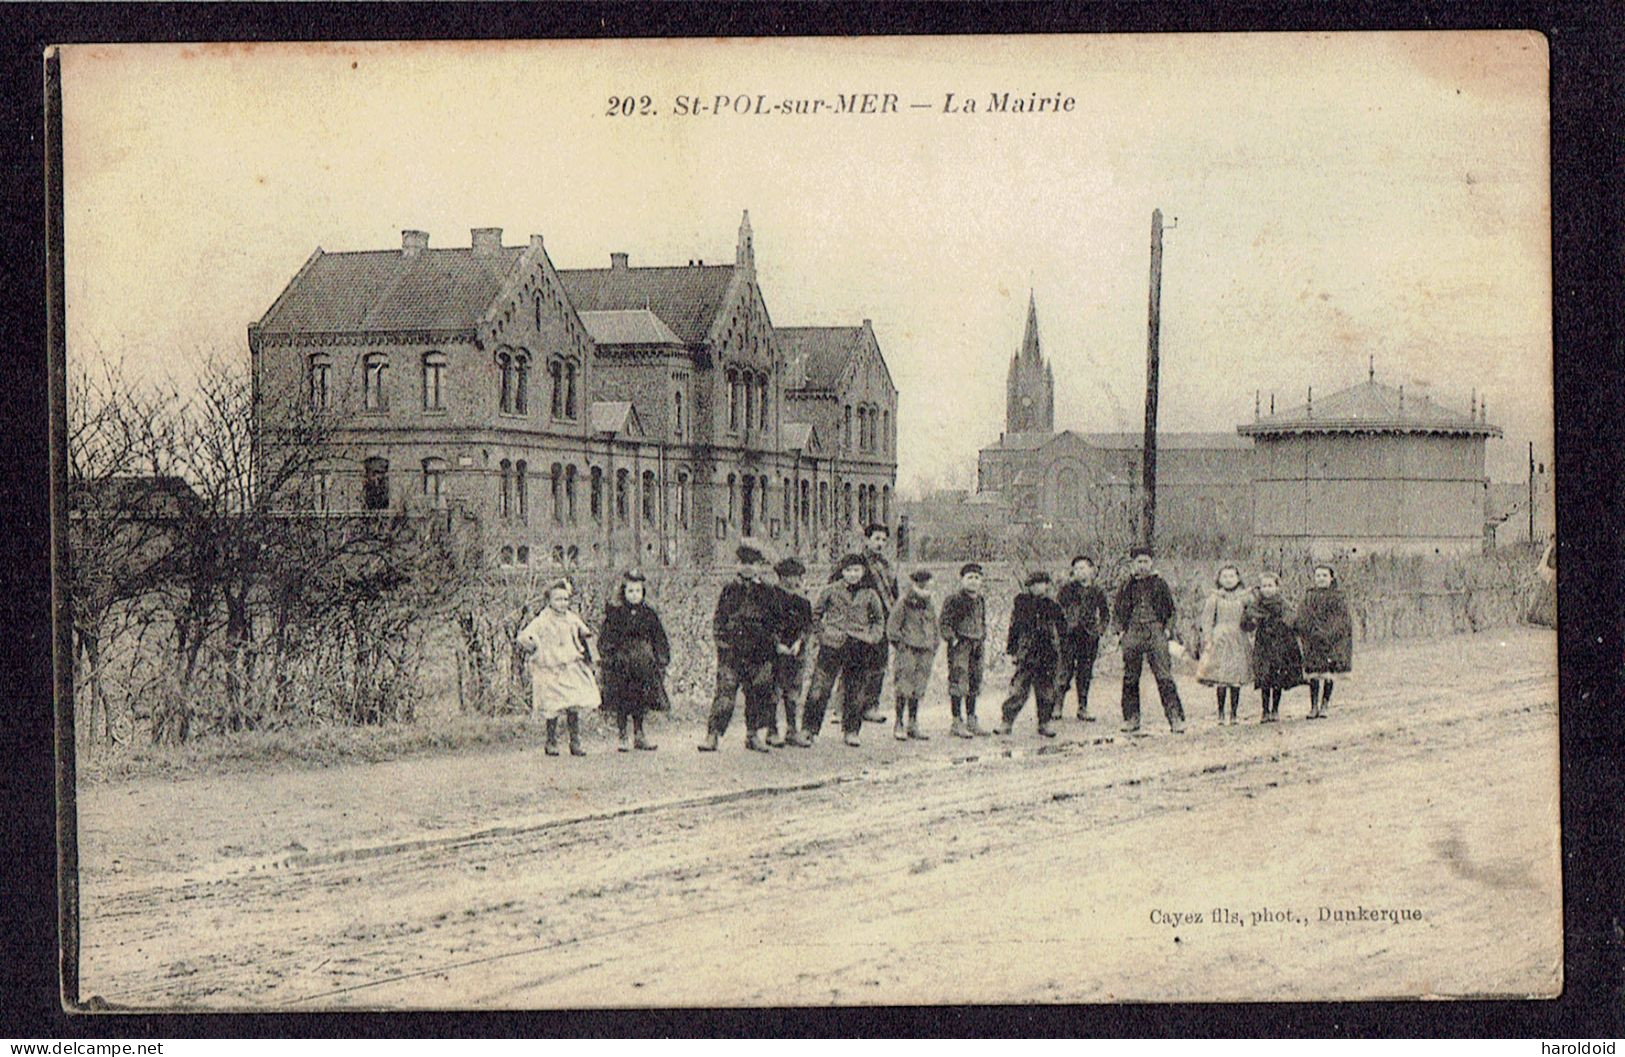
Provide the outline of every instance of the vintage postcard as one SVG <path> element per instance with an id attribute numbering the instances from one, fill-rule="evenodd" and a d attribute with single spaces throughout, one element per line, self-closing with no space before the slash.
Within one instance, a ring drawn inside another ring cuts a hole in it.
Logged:
<path id="1" fill-rule="evenodd" d="M 61 68 L 71 695 L 59 708 L 74 785 L 64 1002 L 82 1010 L 361 1010 L 1554 997 L 1562 991 L 1547 51 L 1535 32 L 63 46 Z"/>

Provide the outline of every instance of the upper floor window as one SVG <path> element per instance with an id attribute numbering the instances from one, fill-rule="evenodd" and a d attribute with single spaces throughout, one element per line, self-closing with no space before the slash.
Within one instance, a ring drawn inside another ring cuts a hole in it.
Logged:
<path id="1" fill-rule="evenodd" d="M 388 407 L 387 380 L 388 358 L 384 354 L 374 353 L 366 356 L 363 361 L 364 373 L 364 408 L 369 411 L 386 411 Z"/>
<path id="2" fill-rule="evenodd" d="M 534 300 L 534 327 L 539 330 L 542 326 L 543 300 L 542 294 L 539 290 L 535 295 Z"/>
<path id="3" fill-rule="evenodd" d="M 596 521 L 601 521 L 603 512 L 604 492 L 603 470 L 596 465 L 590 468 L 589 508 L 590 516 Z"/>
<path id="4" fill-rule="evenodd" d="M 844 419 L 843 426 L 842 443 L 844 447 L 850 448 L 852 444 L 853 407 L 849 404 L 844 406 Z"/>
<path id="5" fill-rule="evenodd" d="M 729 413 L 728 420 L 730 432 L 738 432 L 740 428 L 741 397 L 739 375 L 735 370 L 730 369 L 726 373 L 729 395 Z"/>
<path id="6" fill-rule="evenodd" d="M 891 422 L 888 408 L 881 411 L 882 427 L 882 450 L 889 453 L 893 450 L 893 439 L 891 433 Z"/>
<path id="7" fill-rule="evenodd" d="M 363 507 L 367 510 L 388 510 L 389 504 L 388 461 L 380 456 L 366 459 L 363 465 Z"/>
<path id="8" fill-rule="evenodd" d="M 438 507 L 443 505 L 444 487 L 448 464 L 442 459 L 430 457 L 422 460 L 423 486 L 423 496 L 432 505 Z"/>
<path id="9" fill-rule="evenodd" d="M 516 414 L 523 415 L 528 413 L 528 399 L 530 360 L 527 354 L 520 352 L 513 356 L 514 372 L 514 381 L 511 411 Z"/>
<path id="10" fill-rule="evenodd" d="M 630 497 L 630 476 L 628 471 L 623 468 L 616 471 L 615 492 L 615 515 L 617 520 L 622 523 L 626 523 L 629 519 Z"/>
<path id="11" fill-rule="evenodd" d="M 564 417 L 572 421 L 578 418 L 578 386 L 579 364 L 575 359 L 567 360 L 564 366 L 565 386 Z"/>
<path id="12" fill-rule="evenodd" d="M 758 415 L 758 424 L 761 429 L 767 429 L 769 425 L 769 378 L 765 375 L 760 375 L 758 379 L 758 397 L 757 401 Z"/>
<path id="13" fill-rule="evenodd" d="M 550 475 L 552 519 L 555 523 L 562 524 L 564 517 L 563 484 L 563 472 L 561 463 L 554 463 L 551 467 Z"/>
<path id="14" fill-rule="evenodd" d="M 756 403 L 757 388 L 755 382 L 755 375 L 748 371 L 743 374 L 742 379 L 744 406 L 744 412 L 743 416 L 746 429 L 750 429 L 757 424 Z"/>
<path id="15" fill-rule="evenodd" d="M 656 519 L 658 496 L 655 475 L 652 471 L 643 471 L 642 478 L 641 498 L 643 519 L 646 524 L 654 524 Z"/>
<path id="16" fill-rule="evenodd" d="M 521 521 L 528 521 L 528 497 L 527 464 L 523 459 L 515 462 L 514 473 L 515 496 L 518 516 Z"/>
<path id="17" fill-rule="evenodd" d="M 684 436 L 684 398 L 681 390 L 676 390 L 673 395 L 674 399 L 674 435 L 677 440 L 682 440 Z"/>
<path id="18" fill-rule="evenodd" d="M 689 494 L 690 490 L 690 482 L 689 475 L 685 472 L 680 472 L 677 477 L 675 511 L 678 527 L 689 528 L 690 520 L 689 510 L 690 506 Z"/>
<path id="19" fill-rule="evenodd" d="M 314 354 L 309 357 L 309 394 L 311 406 L 317 410 L 326 410 L 330 407 L 331 393 L 331 358 L 325 354 Z"/>
<path id="20" fill-rule="evenodd" d="M 499 408 L 501 413 L 513 413 L 515 396 L 515 380 L 513 356 L 505 350 L 498 352 L 496 359 L 499 370 Z"/>
<path id="21" fill-rule="evenodd" d="M 566 514 L 568 522 L 575 525 L 577 519 L 577 469 L 574 464 L 570 464 L 565 467 L 565 484 Z"/>
<path id="22" fill-rule="evenodd" d="M 500 485 L 499 514 L 501 518 L 507 519 L 512 516 L 513 504 L 513 470 L 512 463 L 504 458 L 499 464 L 501 480 Z"/>
<path id="23" fill-rule="evenodd" d="M 444 410 L 443 394 L 443 385 L 447 359 L 443 353 L 431 352 L 424 355 L 422 369 L 423 393 L 423 409 L 427 411 L 437 411 Z"/>

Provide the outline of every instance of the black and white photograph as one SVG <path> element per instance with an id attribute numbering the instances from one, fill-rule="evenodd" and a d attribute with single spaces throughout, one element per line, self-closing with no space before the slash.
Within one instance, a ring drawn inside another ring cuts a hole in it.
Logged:
<path id="1" fill-rule="evenodd" d="M 1510 31 L 94 45 L 60 47 L 70 699 L 74 866 L 69 1009 L 268 1012 L 1556 998 L 1564 991 L 1548 52 L 1539 32 Z"/>

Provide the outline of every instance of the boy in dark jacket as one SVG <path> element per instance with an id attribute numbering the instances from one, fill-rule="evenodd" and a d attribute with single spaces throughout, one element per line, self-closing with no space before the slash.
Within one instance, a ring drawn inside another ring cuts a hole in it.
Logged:
<path id="1" fill-rule="evenodd" d="M 742 545 L 735 553 L 740 566 L 737 578 L 722 588 L 714 615 L 713 629 L 717 652 L 716 689 L 705 740 L 698 746 L 700 751 L 715 752 L 731 720 L 739 691 L 745 694 L 746 747 L 752 751 L 769 752 L 763 739 L 771 720 L 774 660 L 777 655 L 775 631 L 778 617 L 779 602 L 774 589 L 759 580 L 766 562 L 760 550 Z"/>
<path id="2" fill-rule="evenodd" d="M 1015 665 L 1010 692 L 1003 705 L 1002 722 L 996 733 L 1008 736 L 1030 692 L 1036 700 L 1038 732 L 1042 737 L 1055 737 L 1052 720 L 1057 695 L 1057 669 L 1060 662 L 1065 623 L 1061 608 L 1050 595 L 1052 583 L 1049 573 L 1039 571 L 1027 576 L 1025 592 L 1015 598 L 1010 620 L 1006 648 Z"/>
<path id="3" fill-rule="evenodd" d="M 842 721 L 845 745 L 857 748 L 862 721 L 865 668 L 885 634 L 885 611 L 876 592 L 863 584 L 864 560 L 858 555 L 847 555 L 839 564 L 841 579 L 825 587 L 813 609 L 819 649 L 803 713 L 803 737 L 795 743 L 810 745 L 821 729 L 829 699 L 838 678 L 842 686 Z"/>
<path id="4" fill-rule="evenodd" d="M 811 602 L 800 593 L 805 566 L 798 560 L 790 556 L 773 567 L 778 580 L 779 621 L 777 627 L 777 655 L 774 665 L 774 701 L 771 715 L 769 744 L 777 748 L 787 744 L 800 745 L 803 740 L 798 728 L 800 697 L 804 685 L 813 629 L 813 610 Z M 778 736 L 777 719 L 780 706 L 784 713 L 785 735 L 782 739 Z"/>
<path id="5" fill-rule="evenodd" d="M 1172 594 L 1166 582 L 1154 572 L 1151 548 L 1142 545 L 1132 548 L 1132 574 L 1120 589 L 1115 600 L 1114 621 L 1120 633 L 1123 658 L 1123 688 L 1122 693 L 1123 733 L 1137 733 L 1140 728 L 1140 707 L 1139 694 L 1142 665 L 1148 664 L 1156 681 L 1161 702 L 1172 733 L 1183 733 L 1185 729 L 1183 709 L 1172 675 L 1168 644 L 1169 628 L 1175 613 Z"/>
<path id="6" fill-rule="evenodd" d="M 1090 556 L 1080 555 L 1071 562 L 1071 579 L 1061 587 L 1057 599 L 1066 620 L 1066 633 L 1063 643 L 1055 713 L 1060 714 L 1069 684 L 1076 684 L 1077 719 L 1093 723 L 1095 717 L 1089 714 L 1088 699 L 1101 636 L 1111 622 L 1111 612 L 1105 593 L 1096 583 L 1096 564 Z"/>
<path id="7" fill-rule="evenodd" d="M 982 595 L 983 571 L 979 564 L 971 562 L 960 568 L 960 588 L 944 601 L 939 622 L 941 636 L 947 644 L 950 698 L 953 712 L 952 736 L 966 738 L 985 735 L 977 720 L 976 705 L 983 675 L 983 650 L 986 633 L 986 603 Z"/>
<path id="8" fill-rule="evenodd" d="M 888 617 L 887 636 L 893 650 L 893 684 L 896 697 L 896 720 L 893 737 L 898 740 L 928 740 L 928 736 L 919 730 L 918 709 L 928 683 L 938 644 L 939 627 L 935 601 L 930 592 L 931 572 L 925 569 L 917 569 L 910 576 L 908 586 Z"/>

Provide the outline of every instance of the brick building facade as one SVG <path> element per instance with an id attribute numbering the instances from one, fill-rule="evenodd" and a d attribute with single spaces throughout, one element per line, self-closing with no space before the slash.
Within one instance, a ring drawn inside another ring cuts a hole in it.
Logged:
<path id="1" fill-rule="evenodd" d="M 321 511 L 454 506 L 478 522 L 487 559 L 503 566 L 677 564 L 731 560 L 732 545 L 747 537 L 767 541 L 775 551 L 816 556 L 852 543 L 860 518 L 835 505 L 844 488 L 872 489 L 875 516 L 888 522 L 895 475 L 896 394 L 868 323 L 861 368 L 817 375 L 812 385 L 789 363 L 756 279 L 753 238 L 747 213 L 731 264 L 633 268 L 623 252 L 604 269 L 556 270 L 538 235 L 520 247 L 503 246 L 500 229 L 475 229 L 469 247 L 430 249 L 424 232 L 404 232 L 400 250 L 313 254 L 260 321 L 249 328 L 258 433 L 270 444 L 280 417 L 311 407 L 322 417 L 327 457 L 300 502 Z M 830 403 L 879 409 L 887 432 L 886 448 L 845 449 L 816 422 Z"/>

